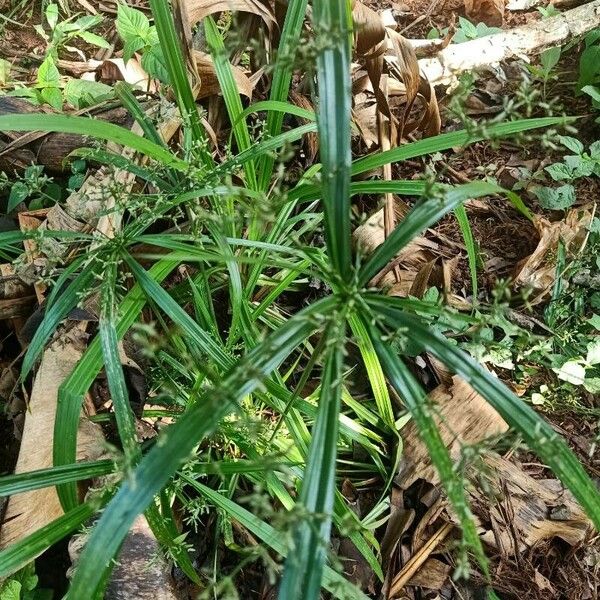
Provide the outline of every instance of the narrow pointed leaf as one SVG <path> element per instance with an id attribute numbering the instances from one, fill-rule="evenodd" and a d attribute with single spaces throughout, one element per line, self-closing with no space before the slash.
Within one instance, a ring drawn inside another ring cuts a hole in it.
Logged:
<path id="1" fill-rule="evenodd" d="M 115 463 L 110 460 L 77 463 L 70 465 L 66 465 L 0 477 L 0 497 L 4 497 L 43 488 L 50 487 L 63 483 L 79 481 L 96 477 L 110 473 L 115 470 Z"/>
<path id="2" fill-rule="evenodd" d="M 195 488 L 213 504 L 226 512 L 259 539 L 283 557 L 288 554 L 288 550 L 282 540 L 282 535 L 270 525 L 225 496 L 205 485 L 189 477 L 185 477 L 186 481 Z M 325 565 L 322 583 L 324 588 L 332 593 L 334 597 L 356 600 L 367 600 L 367 596 L 344 577 L 329 567 Z"/>
<path id="3" fill-rule="evenodd" d="M 272 79 L 269 100 L 276 102 L 285 102 L 288 97 L 293 71 L 293 64 L 289 58 L 296 55 L 296 48 L 299 41 L 307 6 L 307 0 L 289 0 L 285 18 L 281 33 L 277 59 Z M 274 163 L 273 156 L 263 155 L 259 164 L 259 189 L 265 191 L 269 188 L 272 178 Z M 268 136 L 272 137 L 280 134 L 283 122 L 283 114 L 279 112 L 268 112 L 266 130 Z"/>
<path id="4" fill-rule="evenodd" d="M 336 274 L 345 282 L 349 281 L 351 272 L 350 194 L 351 138 L 351 97 L 349 33 L 349 3 L 345 0 L 315 0 L 313 4 L 313 21 L 318 37 L 326 41 L 317 58 L 317 71 L 319 102 L 318 117 L 320 156 L 322 164 L 322 197 L 324 212 L 326 244 L 331 262 Z"/>
<path id="5" fill-rule="evenodd" d="M 247 150 L 251 147 L 251 140 L 247 124 L 243 115 L 243 107 L 222 37 L 211 15 L 205 18 L 204 23 L 207 42 L 210 48 L 216 75 L 218 79 L 221 93 L 224 100 L 239 152 Z M 256 171 L 254 161 L 249 159 L 244 165 L 247 185 L 251 189 L 257 189 Z"/>
<path id="6" fill-rule="evenodd" d="M 294 537 L 294 546 L 289 550 L 279 591 L 279 599 L 284 600 L 315 600 L 319 598 L 323 570 L 328 550 L 335 489 L 335 468 L 337 452 L 339 416 L 342 386 L 344 327 L 334 326 L 326 333 L 332 344 L 326 357 L 319 400 L 319 407 L 310 445 L 300 498 L 300 504 L 307 513 L 297 527 Z"/>
<path id="7" fill-rule="evenodd" d="M 381 333 L 371 326 L 369 333 L 377 353 L 380 358 L 390 383 L 405 403 L 415 422 L 422 440 L 427 447 L 431 461 L 435 466 L 460 523 L 464 538 L 474 553 L 485 574 L 489 577 L 488 564 L 477 530 L 473 515 L 470 509 L 464 487 L 464 481 L 454 473 L 452 461 L 434 419 L 432 407 L 428 405 L 426 394 L 404 363 L 382 339 Z"/>
<path id="8" fill-rule="evenodd" d="M 0 116 L 0 131 L 38 131 L 68 133 L 78 134 L 108 141 L 128 147 L 165 165 L 180 170 L 187 170 L 187 162 L 178 158 L 165 148 L 154 143 L 141 136 L 134 134 L 129 130 L 108 122 L 96 119 L 76 116 L 44 114 L 28 114 L 21 115 Z"/>
<path id="9" fill-rule="evenodd" d="M 55 466 L 67 465 L 76 462 L 77 433 L 83 399 L 102 367 L 103 362 L 100 338 L 96 337 L 92 342 L 72 373 L 59 388 L 57 410 L 54 429 L 53 461 Z M 139 285 L 132 289 L 121 303 L 121 316 L 117 325 L 117 335 L 120 340 L 135 321 L 146 302 L 146 295 Z M 72 482 L 57 486 L 57 490 L 63 509 L 69 510 L 75 507 L 79 502 L 76 486 Z M 166 258 L 152 267 L 148 275 L 160 283 L 178 264 Z"/>
<path id="10" fill-rule="evenodd" d="M 435 195 L 424 199 L 415 206 L 396 227 L 385 241 L 375 250 L 361 270 L 359 278 L 359 285 L 364 286 L 395 257 L 398 252 L 417 236 L 467 199 L 499 193 L 507 193 L 500 187 L 494 184 L 485 182 L 475 182 L 449 188 L 445 187 L 435 187 Z"/>
<path id="11" fill-rule="evenodd" d="M 397 147 L 387 151 L 375 153 L 355 161 L 352 166 L 352 174 L 356 175 L 379 168 L 388 163 L 393 163 L 450 149 L 497 137 L 505 137 L 531 130 L 571 123 L 576 119 L 561 117 L 543 117 L 541 118 L 518 120 L 491 125 L 479 129 L 475 131 L 463 130 L 438 135 Z"/>

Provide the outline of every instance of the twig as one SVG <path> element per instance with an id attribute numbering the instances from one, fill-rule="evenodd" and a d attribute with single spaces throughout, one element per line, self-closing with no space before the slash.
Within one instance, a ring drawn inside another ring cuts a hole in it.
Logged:
<path id="1" fill-rule="evenodd" d="M 454 528 L 453 523 L 446 523 L 438 530 L 416 554 L 412 556 L 410 560 L 405 564 L 401 571 L 397 574 L 392 583 L 389 595 L 390 599 L 396 597 L 399 593 L 407 584 L 431 554 L 445 539 Z"/>

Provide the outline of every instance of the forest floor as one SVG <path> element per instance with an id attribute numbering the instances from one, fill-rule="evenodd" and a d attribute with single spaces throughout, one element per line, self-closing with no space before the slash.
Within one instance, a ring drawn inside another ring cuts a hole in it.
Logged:
<path id="1" fill-rule="evenodd" d="M 600 148 L 593 149 L 600 132 L 600 104 L 580 89 L 599 80 L 582 57 L 591 46 L 599 51 L 598 36 L 564 41 L 562 53 L 503 63 L 501 68 L 465 75 L 454 89 L 436 87 L 443 133 L 502 116 L 578 115 L 561 138 L 514 138 L 484 142 L 394 164 L 392 178 L 418 180 L 425 172 L 442 183 L 461 183 L 486 177 L 519 194 L 534 217 L 528 218 L 499 197 L 470 200 L 464 204 L 473 240 L 471 249 L 458 220 L 450 214 L 422 235 L 395 270 L 390 268 L 384 284 L 392 295 L 439 299 L 467 314 L 475 306 L 489 326 L 475 335 L 456 334 L 456 341 L 552 424 L 600 486 L 599 426 L 600 377 L 596 359 L 600 333 L 600 228 L 596 205 L 600 190 Z M 491 584 L 500 599 L 592 600 L 600 597 L 600 541 L 576 503 L 551 472 L 483 407 L 479 396 L 425 353 L 414 357 L 412 369 L 430 393 L 444 400 L 443 417 L 450 432 L 445 440 L 474 489 L 470 493 L 480 533 L 490 559 Z M 389 597 L 416 600 L 484 598 L 485 578 L 473 567 L 468 581 L 452 579 L 452 572 L 462 564 L 455 517 L 446 504 L 434 471 L 424 458 L 415 432 L 405 420 L 399 430 L 411 467 L 400 467 L 390 487 L 388 520 L 375 530 Z M 45 299 L 43 285 L 15 277 L 15 265 L 0 265 L 0 472 L 12 474 L 17 464 L 34 377 L 19 381 L 20 362 L 40 320 L 39 301 Z M 6 171 L 0 231 L 39 225 L 56 198 L 59 205 L 86 174 L 62 162 L 80 141 L 51 136 L 30 139 L 8 133 L 0 145 L 0 171 Z M 488 32 L 487 26 L 509 29 L 541 20 L 545 15 L 535 8 L 521 11 L 502 10 L 503 24 L 475 27 L 466 18 L 462 0 L 364 0 L 378 13 L 388 11 L 401 34 L 413 40 L 462 34 L 467 41 Z M 1 92 L 44 88 L 38 72 L 49 43 L 35 28 L 45 20 L 39 3 L 0 1 L 0 81 Z M 62 82 L 81 77 L 81 65 L 121 56 L 115 28 L 116 3 L 67 2 L 73 14 L 89 14 L 90 7 L 105 19 L 93 32 L 109 42 L 108 50 L 78 37 L 62 47 L 57 65 Z M 60 598 L 66 589 L 69 554 L 65 540 L 50 548 L 36 560 L 37 589 L 51 594 L 16 598 Z M 349 577 L 372 598 L 381 597 L 382 585 L 367 562 L 348 539 L 336 534 L 332 543 Z M 378 476 L 365 479 L 341 476 L 341 492 L 360 519 L 367 515 L 387 484 Z M 276 593 L 265 569 L 255 562 L 235 575 L 239 598 L 274 598 Z M 128 388 L 139 400 L 138 438 L 151 440 L 166 421 L 141 417 L 150 383 L 132 366 L 128 372 Z M 116 439 L 113 425 L 101 417 L 111 403 L 106 381 L 100 374 L 90 391 L 87 407 L 111 443 Z M 0 114 L 29 111 L 27 93 L 0 95 Z M 291 312 L 319 294 L 318 285 L 289 292 L 283 302 Z M 358 196 L 354 204 L 357 224 L 376 211 L 372 196 Z M 222 553 L 221 570 L 231 572 L 240 559 L 233 541 Z M 179 598 L 192 598 L 199 591 L 175 569 Z M 201 534 L 186 538 L 197 557 L 212 556 Z M 64 112 L 84 112 L 89 107 L 73 88 L 74 100 L 64 99 Z M 109 107 L 103 118 L 128 126 L 132 120 L 117 107 Z M 355 373 L 353 394 L 365 396 L 366 373 Z M 251 545 L 257 542 L 236 524 L 230 535 Z M 396 197 L 396 219 L 401 219 L 412 199 Z M 187 277 L 183 269 L 166 282 L 175 291 Z M 227 139 L 228 128 L 222 119 L 214 124 L 217 139 Z M 356 135 L 354 142 L 357 154 L 374 148 Z M 110 87 L 115 78 L 107 67 L 97 81 Z M 461 452 L 457 440 L 468 443 L 473 452 L 468 460 Z M 31 111 L 55 111 L 51 102 L 44 102 Z M 302 148 L 308 163 L 313 152 L 310 139 Z M 70 315 L 72 322 L 86 323 L 86 315 Z M 307 396 L 318 384 L 309 380 L 303 393 Z M 31 162 L 44 166 L 38 171 L 24 171 Z M 267 98 L 258 85 L 252 100 Z M 295 93 L 308 95 L 299 79 Z M 553 180 L 551 170 L 569 174 Z M 468 257 L 476 256 L 476 275 Z M 33 266 L 38 255 L 25 258 Z M 210 531 L 218 527 L 208 519 Z"/>

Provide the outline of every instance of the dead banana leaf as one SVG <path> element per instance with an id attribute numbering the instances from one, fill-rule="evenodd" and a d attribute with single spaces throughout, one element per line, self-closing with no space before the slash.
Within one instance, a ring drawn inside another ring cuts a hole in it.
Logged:
<path id="1" fill-rule="evenodd" d="M 386 35 L 386 29 L 383 21 L 375 11 L 365 5 L 361 2 L 355 1 L 353 4 L 353 9 L 352 13 L 354 24 L 355 50 L 361 56 L 365 57 L 374 54 L 378 49 L 381 55 L 384 51 L 383 46 L 380 46 L 385 39 Z"/>
<path id="2" fill-rule="evenodd" d="M 450 523 L 444 523 L 427 541 L 421 548 L 413 554 L 400 571 L 394 578 L 391 585 L 388 598 L 399 598 L 403 588 L 411 582 L 418 578 L 419 573 L 430 559 L 431 554 L 435 553 L 437 549 L 454 529 L 454 525 Z M 435 575 L 439 578 L 439 573 Z"/>
<path id="3" fill-rule="evenodd" d="M 44 353 L 34 384 L 26 416 L 22 439 L 15 473 L 22 473 L 51 467 L 54 426 L 59 386 L 72 371 L 82 355 L 87 337 L 80 328 L 76 327 L 70 331 L 62 334 Z M 54 487 L 50 487 L 12 496 L 9 500 L 0 534 L 0 548 L 4 548 L 31 534 L 62 515 L 63 511 Z M 103 434 L 99 426 L 82 417 L 80 424 L 77 445 L 77 460 L 98 460 L 105 451 Z"/>
<path id="4" fill-rule="evenodd" d="M 557 480 L 537 480 L 526 473 L 521 465 L 494 454 L 489 454 L 483 459 L 488 470 L 482 474 L 478 472 L 477 479 L 485 478 L 489 493 L 485 494 L 479 485 L 474 485 L 469 491 L 475 511 L 480 519 L 490 528 L 481 535 L 483 541 L 506 555 L 518 554 L 528 547 L 532 547 L 544 540 L 559 537 L 573 547 L 581 544 L 592 530 L 591 523 L 570 492 Z M 475 476 L 472 480 L 477 483 Z M 489 501 L 492 496 L 496 499 Z"/>
<path id="5" fill-rule="evenodd" d="M 451 567 L 447 564 L 440 561 L 434 558 L 428 558 L 421 566 L 408 582 L 407 586 L 420 587 L 433 590 L 440 590 L 451 574 Z"/>
<path id="6" fill-rule="evenodd" d="M 471 444 L 479 442 L 486 438 L 498 435 L 508 430 L 508 426 L 497 412 L 464 379 L 454 375 L 451 386 L 441 385 L 430 393 L 429 397 L 439 416 L 434 415 L 443 440 L 453 459 L 458 458 L 461 444 Z M 414 424 L 410 423 L 402 431 L 403 436 L 404 452 L 396 482 L 401 488 L 406 489 L 415 481 L 422 478 L 434 484 L 440 483 L 436 469 L 431 463 L 426 446 L 421 440 Z"/>
<path id="7" fill-rule="evenodd" d="M 226 11 L 236 11 L 249 12 L 257 15 L 263 19 L 270 29 L 276 23 L 275 18 L 268 7 L 258 0 L 182 0 L 187 10 L 190 23 L 193 25 L 203 19 L 207 16 L 216 13 Z"/>

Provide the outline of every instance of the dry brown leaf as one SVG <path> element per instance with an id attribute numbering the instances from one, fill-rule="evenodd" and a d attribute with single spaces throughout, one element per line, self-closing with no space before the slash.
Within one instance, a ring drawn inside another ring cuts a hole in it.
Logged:
<path id="1" fill-rule="evenodd" d="M 435 590 L 440 590 L 450 575 L 451 569 L 450 565 L 434 558 L 428 558 L 422 565 L 414 575 L 408 580 L 407 585 L 412 586 Z"/>
<path id="2" fill-rule="evenodd" d="M 366 57 L 373 57 L 378 51 L 383 54 L 384 48 L 379 45 L 385 40 L 386 34 L 386 29 L 383 21 L 379 15 L 372 9 L 368 7 L 361 2 L 355 1 L 352 8 L 352 14 L 354 25 L 354 40 L 355 48 L 359 55 Z"/>
<path id="3" fill-rule="evenodd" d="M 429 282 L 435 265 L 438 260 L 434 259 L 423 264 L 416 274 L 409 291 L 409 295 L 418 298 L 422 298 L 429 286 Z"/>
<path id="4" fill-rule="evenodd" d="M 417 576 L 418 573 L 430 556 L 454 529 L 454 525 L 450 523 L 445 523 L 429 538 L 425 545 L 418 550 L 415 554 L 413 554 L 400 571 L 394 578 L 391 585 L 388 598 L 396 598 L 406 585 Z"/>
<path id="5" fill-rule="evenodd" d="M 546 298 L 553 287 L 556 275 L 556 258 L 559 240 L 563 242 L 568 256 L 573 256 L 583 248 L 589 234 L 589 227 L 595 212 L 595 207 L 591 205 L 570 210 L 563 221 L 551 222 L 545 218 L 538 216 L 533 220 L 540 236 L 540 240 L 534 252 L 517 266 L 515 280 L 516 287 L 528 288 L 532 290 L 532 295 L 528 300 L 529 304 L 534 305 L 538 304 Z"/>
<path id="6" fill-rule="evenodd" d="M 502 26 L 504 20 L 505 0 L 465 0 L 465 11 L 468 18 L 475 23 L 484 23 L 490 26 Z"/>
<path id="7" fill-rule="evenodd" d="M 18 220 L 20 228 L 22 232 L 29 232 L 38 229 L 43 223 L 48 212 L 48 209 L 41 209 L 39 210 L 22 212 L 18 214 Z M 33 266 L 39 260 L 43 260 L 37 242 L 32 239 L 24 239 L 23 246 L 25 250 L 25 254 L 26 262 Z M 35 282 L 34 287 L 39 304 L 43 303 L 46 286 L 43 282 Z"/>
<path id="8" fill-rule="evenodd" d="M 319 144 L 318 143 L 318 137 L 317 133 L 309 133 L 304 138 L 303 145 L 306 150 L 306 156 L 308 164 L 312 164 L 317 156 Z M 311 101 L 304 95 L 294 90 L 290 90 L 290 101 L 296 106 L 314 112 L 315 108 Z M 301 119 L 302 123 L 308 122 L 302 119 Z"/>
<path id="9" fill-rule="evenodd" d="M 72 371 L 84 352 L 87 336 L 77 327 L 62 335 L 44 352 L 40 366 L 36 375 L 26 416 L 21 444 L 15 473 L 23 473 L 45 468 L 49 468 L 53 465 L 52 454 L 55 415 L 57 407 L 58 389 L 60 385 Z M 0 548 L 6 547 L 34 532 L 62 515 L 63 511 L 54 487 L 19 494 L 11 497 L 8 504 L 3 525 L 0 531 Z M 81 419 L 77 444 L 77 460 L 97 460 L 105 452 L 104 439 L 100 428 L 85 418 Z"/>
<path id="10" fill-rule="evenodd" d="M 382 567 L 385 577 L 381 593 L 382 597 L 387 597 L 393 576 L 398 570 L 400 566 L 400 546 L 403 537 L 412 524 L 416 514 L 414 510 L 404 507 L 403 491 L 394 486 L 391 491 L 390 506 L 390 515 L 386 525 L 386 529 L 381 541 L 381 561 Z"/>
<path id="11" fill-rule="evenodd" d="M 30 315 L 32 307 L 36 300 L 34 291 L 30 284 L 25 282 L 20 278 L 11 264 L 0 264 L 0 320 L 10 319 L 13 329 L 18 333 L 21 327 L 24 322 L 24 318 Z"/>
<path id="12" fill-rule="evenodd" d="M 249 12 L 260 16 L 265 22 L 270 29 L 276 23 L 275 18 L 267 6 L 258 0 L 182 0 L 187 10 L 190 23 L 193 25 L 209 15 L 225 11 L 236 11 Z"/>
<path id="13" fill-rule="evenodd" d="M 354 44 L 358 59 L 363 61 L 374 98 L 374 102 L 367 96 L 360 98 L 360 105 L 356 99 L 353 113 L 359 130 L 367 144 L 371 145 L 376 140 L 381 151 L 387 151 L 401 143 L 403 138 L 416 128 L 420 128 L 427 135 L 439 132 L 439 111 L 436 98 L 430 85 L 421 78 L 418 61 L 412 45 L 401 35 L 392 28 L 386 27 L 383 16 L 356 0 L 353 2 Z M 395 227 L 395 198 L 390 192 L 384 195 L 384 236 L 388 236 Z M 402 82 L 401 104 L 396 103 L 391 92 L 391 81 Z M 424 105 L 420 118 L 408 120 L 418 97 Z M 383 180 L 392 180 L 392 164 L 385 164 L 382 169 Z M 355 74 L 359 79 L 364 92 L 367 88 L 362 71 L 358 70 Z M 393 268 L 396 281 L 400 281 L 402 271 L 396 264 Z"/>
<path id="14" fill-rule="evenodd" d="M 427 81 L 421 77 L 417 58 L 413 47 L 410 42 L 392 28 L 385 26 L 381 15 L 357 0 L 353 4 L 353 17 L 355 25 L 355 48 L 358 59 L 363 62 L 371 85 L 371 91 L 374 95 L 377 107 L 378 137 L 381 144 L 383 134 L 392 147 L 400 143 L 402 137 L 417 127 L 429 134 L 439 132 L 438 126 L 439 112 L 435 95 Z M 392 106 L 390 101 L 397 83 L 401 83 L 402 107 L 400 112 L 398 105 Z M 412 108 L 418 97 L 423 105 L 420 118 L 407 122 Z M 364 73 L 359 69 L 354 76 L 362 79 Z M 382 127 L 380 121 L 381 116 L 385 117 L 386 126 Z M 355 113 L 360 117 L 360 108 L 355 104 Z"/>
<path id="15" fill-rule="evenodd" d="M 102 62 L 98 70 L 99 77 L 100 81 L 109 84 L 119 81 L 125 81 L 137 89 L 154 93 L 157 91 L 155 80 L 151 79 L 136 58 L 132 58 L 126 62 L 121 58 L 112 58 Z"/>
<path id="16" fill-rule="evenodd" d="M 221 93 L 220 92 L 220 87 L 212 59 L 210 55 L 200 51 L 195 51 L 194 54 L 201 83 L 198 93 L 198 100 Z M 244 71 L 239 67 L 231 65 L 231 69 L 239 92 L 249 98 L 251 98 L 254 86 Z"/>
<path id="17" fill-rule="evenodd" d="M 429 399 L 435 407 L 434 419 L 438 425 L 442 439 L 454 459 L 459 457 L 461 444 L 473 444 L 492 436 L 498 435 L 508 430 L 508 426 L 500 416 L 481 395 L 476 392 L 466 381 L 458 376 L 454 376 L 450 387 L 443 384 L 439 386 L 429 394 Z M 431 462 L 427 448 L 421 440 L 415 425 L 411 422 L 402 430 L 404 451 L 396 483 L 405 490 L 417 479 L 423 478 L 433 484 L 438 484 L 439 478 L 436 470 Z"/>
<path id="18" fill-rule="evenodd" d="M 519 553 L 527 547 L 533 547 L 541 541 L 558 537 L 574 547 L 581 544 L 592 530 L 591 523 L 570 492 L 564 488 L 558 480 L 538 480 L 528 475 L 520 464 L 512 462 L 495 454 L 488 454 L 483 458 L 487 469 L 482 472 L 479 468 L 473 478 L 475 485 L 484 476 L 489 494 L 484 493 L 477 485 L 468 489 L 475 510 L 480 518 L 490 523 L 490 529 L 481 536 L 483 541 L 507 555 Z"/>

